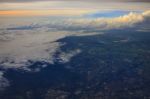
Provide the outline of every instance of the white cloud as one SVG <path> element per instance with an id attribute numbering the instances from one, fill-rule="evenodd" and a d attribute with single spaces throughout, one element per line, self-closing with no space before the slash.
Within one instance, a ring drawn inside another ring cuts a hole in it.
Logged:
<path id="1" fill-rule="evenodd" d="M 146 18 L 150 18 L 150 10 L 146 11 L 141 14 Z"/>

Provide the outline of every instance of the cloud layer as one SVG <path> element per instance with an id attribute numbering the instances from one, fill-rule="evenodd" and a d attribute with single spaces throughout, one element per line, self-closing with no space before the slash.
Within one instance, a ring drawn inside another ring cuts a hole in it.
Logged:
<path id="1" fill-rule="evenodd" d="M 9 86 L 9 82 L 4 76 L 4 74 L 1 70 L 0 72 L 0 91 L 3 91 L 5 87 L 8 87 Z"/>

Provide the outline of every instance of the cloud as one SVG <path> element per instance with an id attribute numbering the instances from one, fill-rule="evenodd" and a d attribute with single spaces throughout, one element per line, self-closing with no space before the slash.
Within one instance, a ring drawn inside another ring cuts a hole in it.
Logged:
<path id="1" fill-rule="evenodd" d="M 22 17 L 29 16 L 33 17 L 31 16 L 77 16 L 91 12 L 91 10 L 86 10 L 88 9 L 84 10 L 77 10 L 73 9 L 75 10 L 72 9 L 68 10 L 70 9 L 65 10 L 67 9 L 56 9 L 54 10 L 6 10 L 0 11 L 0 16 L 6 17 L 11 16 L 17 16 L 15 17 L 21 16 Z"/>
<path id="2" fill-rule="evenodd" d="M 0 54 L 0 62 L 1 66 L 0 67 L 6 69 L 12 68 L 17 69 L 21 69 L 28 70 L 28 66 L 30 66 L 30 62 L 28 62 L 29 60 L 34 61 L 42 61 L 50 63 L 53 63 L 53 54 L 56 52 L 60 45 L 58 42 L 53 42 L 56 40 L 66 36 L 68 34 L 65 32 L 59 31 L 53 32 L 49 32 L 51 31 L 46 32 L 45 28 L 39 28 L 41 29 L 27 30 L 7 30 L 7 34 L 2 34 L 0 38 L 1 38 L 0 47 L 1 47 Z M 10 36 L 11 34 L 11 38 L 6 36 Z M 11 33 L 8 33 L 9 32 Z"/>
<path id="3" fill-rule="evenodd" d="M 70 24 L 70 27 L 79 27 L 84 29 L 85 28 L 92 28 L 100 30 L 111 29 L 119 29 L 129 27 L 133 27 L 140 23 L 145 22 L 145 21 L 150 19 L 150 11 L 146 11 L 142 13 L 130 12 L 129 14 L 113 18 L 102 18 L 104 17 L 96 18 L 85 18 L 87 19 L 83 18 L 74 20 L 70 20 L 70 23 L 73 25 L 71 26 Z"/>
<path id="4" fill-rule="evenodd" d="M 54 10 L 63 9 L 72 10 L 72 13 L 78 13 L 83 10 L 101 10 L 119 10 L 117 9 L 124 10 L 142 10 L 140 11 L 148 10 L 149 8 L 150 2 L 129 2 L 131 3 L 125 2 L 114 2 L 110 0 L 111 1 L 106 0 L 102 0 L 105 2 L 94 0 L 96 1 L 90 0 L 86 1 L 82 0 L 67 0 L 51 1 L 52 0 L 46 1 L 41 1 L 35 2 L 28 0 L 22 0 L 24 2 L 21 2 L 21 0 L 15 1 L 9 0 L 13 2 L 11 2 L 4 0 L 4 2 L 0 2 L 0 10 L 8 11 L 17 10 L 28 10 L 29 13 L 32 10 L 38 10 L 40 11 L 35 11 L 29 14 L 33 15 L 31 14 L 33 13 L 37 14 L 41 13 L 41 10 L 43 10 L 43 14 L 50 13 L 52 13 L 47 11 L 45 10 L 56 9 Z M 64 11 L 59 11 L 59 13 L 64 13 Z M 21 12 L 24 13 L 26 12 Z M 57 10 L 56 12 L 58 12 Z M 19 13 L 21 13 L 20 11 Z M 53 13 L 55 12 L 51 12 Z M 30 2 L 27 2 L 28 1 Z"/>
<path id="5" fill-rule="evenodd" d="M 0 91 L 4 90 L 4 88 L 9 86 L 9 82 L 4 76 L 4 72 L 0 71 Z"/>
<path id="6" fill-rule="evenodd" d="M 56 61 L 63 63 L 70 62 L 71 58 L 78 54 L 79 54 L 83 51 L 79 49 L 78 49 L 67 52 L 62 52 L 60 48 L 60 47 L 64 45 L 60 42 L 56 41 L 60 39 L 69 36 L 85 36 L 96 35 L 101 34 L 102 35 L 105 33 L 100 30 L 122 29 L 131 27 L 135 27 L 138 25 L 140 25 L 137 30 L 140 31 L 149 31 L 150 27 L 149 28 L 150 16 L 150 10 L 142 12 L 141 13 L 131 12 L 125 15 L 114 17 L 107 17 L 109 18 L 103 17 L 89 18 L 84 15 L 79 17 L 59 17 L 61 16 L 53 17 L 36 17 L 20 18 L 16 17 L 10 18 L 1 18 L 0 21 L 0 69 L 4 70 L 0 72 L 0 91 L 9 86 L 10 82 L 6 79 L 4 74 L 8 72 L 3 72 L 8 69 L 24 70 L 30 72 L 36 72 L 40 71 L 41 68 L 44 68 L 48 65 L 44 64 L 40 65 L 42 66 L 38 66 L 34 69 L 33 70 L 30 66 L 33 64 L 29 61 L 35 62 L 40 61 L 38 62 L 43 62 L 47 63 L 52 64 Z M 60 53 L 57 58 L 55 56 L 56 52 L 60 52 Z M 125 40 L 122 40 L 123 43 L 129 39 Z M 90 11 L 89 14 L 93 14 Z M 145 26 L 144 24 L 149 24 Z"/>
<path id="7" fill-rule="evenodd" d="M 75 0 L 78 1 L 82 1 L 86 2 L 89 1 L 102 2 L 150 2 L 149 0 L 106 0 L 108 1 L 104 0 Z M 0 0 L 0 2 L 31 2 L 44 1 L 57 1 L 55 0 Z M 74 0 L 60 0 L 62 1 L 76 1 Z M 58 0 L 58 1 L 59 1 L 59 0 Z"/>

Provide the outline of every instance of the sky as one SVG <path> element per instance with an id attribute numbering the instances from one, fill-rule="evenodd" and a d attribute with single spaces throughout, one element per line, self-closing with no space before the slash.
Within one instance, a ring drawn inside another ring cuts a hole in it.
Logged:
<path id="1" fill-rule="evenodd" d="M 86 1 L 84 2 L 90 1 L 103 2 L 150 2 L 149 0 L 58 0 L 61 1 Z M 57 1 L 55 0 L 0 0 L 0 2 L 30 2 L 43 1 Z"/>
<path id="2" fill-rule="evenodd" d="M 6 69 L 19 69 L 31 72 L 31 71 L 35 72 L 29 66 L 28 60 L 37 61 L 42 61 L 47 62 L 53 64 L 55 59 L 53 56 L 58 49 L 63 45 L 56 41 L 62 38 L 69 36 L 82 36 L 99 34 L 100 35 L 104 34 L 103 30 L 119 29 L 132 28 L 136 28 L 135 32 L 136 31 L 150 31 L 148 25 L 150 21 L 150 4 L 149 0 L 89 0 L 59 0 L 61 1 L 53 0 L 0 0 L 0 60 L 0 68 Z M 77 49 L 68 53 L 60 52 L 61 54 L 59 58 L 64 62 L 69 61 L 74 55 L 79 54 L 83 50 Z M 5 71 L 0 71 L 0 91 L 2 87 L 10 85 L 8 80 L 4 78 Z M 37 67 L 37 70 L 46 67 L 44 66 L 40 67 Z M 1 82 L 5 82 L 5 84 L 1 83 Z M 140 23 L 141 25 L 137 27 Z"/>

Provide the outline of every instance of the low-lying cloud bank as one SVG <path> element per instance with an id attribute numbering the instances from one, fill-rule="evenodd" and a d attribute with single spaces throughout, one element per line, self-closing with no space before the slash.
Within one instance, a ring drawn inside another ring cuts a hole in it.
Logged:
<path id="1" fill-rule="evenodd" d="M 28 60 L 39 61 L 43 61 L 51 63 L 53 63 L 53 55 L 60 46 L 61 44 L 55 41 L 61 38 L 72 35 L 76 35 L 79 36 L 83 34 L 86 35 L 85 31 L 89 30 L 103 30 L 116 29 L 120 29 L 130 27 L 136 27 L 136 25 L 142 23 L 150 21 L 150 11 L 146 11 L 142 13 L 138 13 L 132 12 L 126 15 L 113 18 L 106 18 L 102 17 L 96 18 L 86 18 L 82 17 L 74 19 L 74 18 L 67 19 L 61 20 L 53 19 L 49 21 L 48 19 L 43 22 L 43 20 L 39 21 L 35 24 L 33 24 L 34 21 L 29 22 L 24 24 L 25 25 L 19 24 L 13 28 L 11 27 L 10 29 L 10 24 L 6 25 L 5 24 L 5 29 L 1 29 L 0 36 L 0 49 L 1 47 L 0 54 L 0 67 L 5 69 L 12 68 L 19 68 L 25 69 L 28 64 Z M 96 33 L 91 32 L 90 35 L 93 33 L 94 34 Z M 88 33 L 87 33 L 88 36 L 90 34 Z"/>
<path id="2" fill-rule="evenodd" d="M 49 19 L 38 21 L 35 25 L 35 20 L 24 23 L 23 22 L 16 25 L 16 28 L 14 25 L 10 25 L 9 23 L 2 28 L 0 33 L 0 62 L 0 68 L 8 69 L 9 68 L 23 69 L 27 69 L 29 64 L 28 63 L 29 60 L 36 61 L 43 61 L 51 63 L 53 63 L 53 55 L 61 45 L 60 43 L 56 42 L 55 41 L 61 38 L 72 35 L 82 36 L 85 35 L 87 30 L 98 30 L 121 29 L 131 27 L 136 27 L 136 25 L 142 23 L 142 24 L 147 22 L 150 21 L 150 11 L 146 11 L 142 13 L 140 13 L 132 12 L 126 15 L 113 18 L 106 18 L 102 17 L 96 18 L 85 18 L 83 17 L 66 19 L 60 20 L 55 19 L 49 20 Z M 95 33 L 91 32 L 86 35 L 98 34 L 99 33 Z M 103 34 L 102 32 L 99 34 Z"/>
<path id="3" fill-rule="evenodd" d="M 104 33 L 100 30 L 121 29 L 132 27 L 136 27 L 137 25 L 144 24 L 148 22 L 150 22 L 150 11 L 146 11 L 142 13 L 138 13 L 132 12 L 126 15 L 113 18 L 105 18 L 101 17 L 97 18 L 87 18 L 83 17 L 73 18 L 67 19 L 65 18 L 61 20 L 59 18 L 49 18 L 42 20 L 39 17 L 39 20 L 21 20 L 19 24 L 18 19 L 12 21 L 8 20 L 8 24 L 6 21 L 4 24 L 0 24 L 0 68 L 4 70 L 7 69 L 19 69 L 28 71 L 32 72 L 32 68 L 31 70 L 29 66 L 32 64 L 28 61 L 35 61 L 33 62 L 39 61 L 48 63 L 53 64 L 53 63 L 55 59 L 54 55 L 59 49 L 62 45 L 60 42 L 56 42 L 58 39 L 73 35 L 78 36 L 82 36 L 99 34 L 103 34 Z M 60 51 L 61 53 L 60 58 L 62 62 L 62 63 L 67 62 L 75 55 L 76 55 L 83 51 L 79 49 L 76 50 L 69 53 L 65 53 Z M 9 82 L 4 77 L 4 72 L 0 70 L 0 89 L 4 87 L 9 85 Z M 93 31 L 95 30 L 99 30 L 99 32 L 86 32 L 89 30 Z M 143 29 L 143 25 L 141 25 L 141 29 Z M 41 66 L 41 68 L 47 67 L 45 66 Z M 37 67 L 38 71 L 40 70 L 39 66 L 38 68 Z"/>

